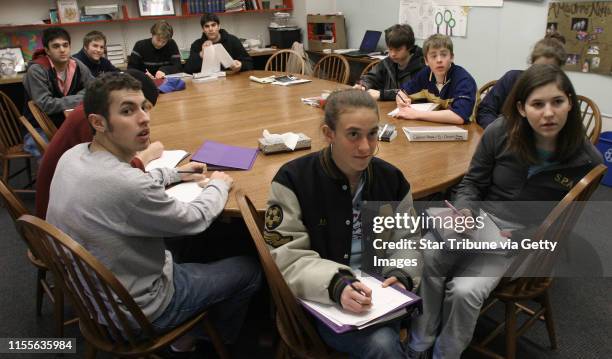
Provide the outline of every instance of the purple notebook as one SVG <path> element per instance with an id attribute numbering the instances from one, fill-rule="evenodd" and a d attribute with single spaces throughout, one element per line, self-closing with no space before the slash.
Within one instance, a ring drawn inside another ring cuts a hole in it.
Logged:
<path id="1" fill-rule="evenodd" d="M 250 148 L 233 146 L 211 141 L 205 141 L 192 157 L 191 160 L 199 162 L 206 163 L 208 168 L 212 170 L 247 170 L 253 167 L 258 151 L 256 148 Z"/>

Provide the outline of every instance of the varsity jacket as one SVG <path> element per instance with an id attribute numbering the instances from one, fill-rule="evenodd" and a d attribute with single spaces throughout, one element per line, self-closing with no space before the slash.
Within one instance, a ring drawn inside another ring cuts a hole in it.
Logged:
<path id="1" fill-rule="evenodd" d="M 87 54 L 86 54 L 84 49 L 82 49 L 76 54 L 72 56 L 79 60 L 89 68 L 93 76 L 96 77 L 103 73 L 108 72 L 117 72 L 120 70 L 114 66 L 107 58 L 101 57 L 99 62 L 95 62 L 91 60 Z"/>
<path id="2" fill-rule="evenodd" d="M 64 119 L 64 110 L 76 107 L 82 100 L 87 85 L 93 78 L 89 69 L 81 62 L 77 59 L 72 58 L 70 61 L 75 61 L 77 65 L 75 73 L 70 84 L 68 93 L 65 95 L 60 90 L 57 83 L 57 74 L 55 70 L 51 65 L 49 57 L 45 53 L 43 49 L 35 51 L 33 56 L 33 60 L 29 63 L 27 72 L 23 79 L 23 83 L 25 91 L 25 104 L 23 112 L 25 117 L 36 127 L 39 127 L 27 105 L 28 100 L 32 100 L 44 111 L 59 129 Z"/>
<path id="3" fill-rule="evenodd" d="M 425 66 L 421 48 L 415 45 L 411 51 L 411 57 L 406 67 L 400 70 L 398 64 L 395 63 L 388 57 L 383 60 L 370 71 L 361 78 L 362 84 L 368 89 L 380 90 L 380 101 L 387 101 L 395 100 L 400 84 L 407 82 L 419 71 Z"/>
<path id="4" fill-rule="evenodd" d="M 253 70 L 253 63 L 252 59 L 239 40 L 236 36 L 229 34 L 225 29 L 220 29 L 220 39 L 218 43 L 222 44 L 225 49 L 234 60 L 239 60 L 242 64 L 241 71 Z M 203 33 L 201 38 L 194 41 L 191 45 L 189 58 L 185 64 L 184 71 L 188 73 L 198 73 L 201 71 L 202 61 L 200 54 L 203 44 L 207 39 L 206 35 Z M 227 70 L 223 67 L 222 65 L 222 70 Z"/>
<path id="5" fill-rule="evenodd" d="M 293 293 L 300 298 L 329 304 L 338 302 L 343 289 L 354 278 L 349 265 L 350 260 L 353 222 L 352 197 L 348 180 L 337 167 L 331 158 L 330 148 L 307 155 L 284 164 L 273 179 L 265 219 L 264 237 L 275 261 Z M 414 213 L 410 187 L 400 170 L 380 159 L 374 157 L 366 171 L 364 188 L 362 194 L 363 204 L 367 201 L 401 201 L 396 211 Z M 409 250 L 400 250 L 389 254 L 391 258 L 417 259 L 418 266 L 401 268 L 385 267 L 381 274 L 386 277 L 395 276 L 410 289 L 418 285 L 422 268 L 421 252 Z M 416 229 L 411 232 L 407 230 L 403 233 L 398 231 L 383 239 L 388 241 L 420 236 L 420 232 Z M 365 231 L 362 240 L 363 254 L 373 247 Z"/>
<path id="6" fill-rule="evenodd" d="M 517 202 L 532 201 L 546 201 L 555 202 L 561 200 L 575 184 L 593 168 L 602 162 L 602 157 L 595 147 L 585 138 L 581 148 L 572 155 L 568 160 L 548 166 L 528 177 L 529 165 L 523 162 L 512 152 L 507 147 L 508 135 L 507 120 L 501 117 L 486 128 L 470 164 L 469 169 L 457 189 L 455 201 L 455 208 L 470 208 L 474 212 L 477 208 L 476 201 L 488 201 L 479 203 L 505 219 L 512 220 L 518 219 L 522 223 L 521 219 L 537 225 L 547 213 L 530 206 L 522 206 Z M 516 213 L 520 208 L 523 213 Z"/>
<path id="7" fill-rule="evenodd" d="M 425 90 L 443 100 L 452 99 L 449 109 L 457 114 L 463 119 L 465 124 L 469 123 L 469 118 L 472 113 L 475 102 L 475 97 L 477 89 L 475 80 L 464 68 L 453 63 L 447 73 L 442 89 L 439 91 L 436 85 L 436 78 L 428 66 L 419 71 L 411 80 L 400 85 L 409 95 Z"/>
<path id="8" fill-rule="evenodd" d="M 510 70 L 503 75 L 495 84 L 491 90 L 487 94 L 479 105 L 477 110 L 476 121 L 483 128 L 485 128 L 496 120 L 501 115 L 503 106 L 506 99 L 510 93 L 519 76 L 524 72 L 521 70 Z"/>
<path id="9" fill-rule="evenodd" d="M 154 76 L 159 69 L 166 74 L 170 74 L 177 73 L 182 71 L 180 52 L 176 43 L 172 38 L 164 47 L 157 49 L 153 46 L 151 38 L 137 41 L 128 60 L 128 68 L 133 68 L 143 72 L 149 71 L 150 74 Z"/>

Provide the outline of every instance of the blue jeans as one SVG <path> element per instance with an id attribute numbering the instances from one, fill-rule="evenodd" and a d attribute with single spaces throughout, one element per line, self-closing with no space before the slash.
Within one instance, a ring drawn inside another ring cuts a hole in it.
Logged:
<path id="1" fill-rule="evenodd" d="M 400 340 L 400 321 L 398 320 L 392 322 L 365 328 L 361 330 L 356 330 L 340 334 L 336 333 L 324 324 L 317 320 L 317 329 L 321 337 L 325 343 L 337 351 L 349 354 L 350 358 L 366 358 L 370 359 L 377 358 L 384 359 L 405 358 L 406 354 L 403 346 Z"/>
<path id="2" fill-rule="evenodd" d="M 169 305 L 159 317 L 152 322 L 153 327 L 159 332 L 167 332 L 206 309 L 210 309 L 209 316 L 214 326 L 226 343 L 231 343 L 236 340 L 245 317 L 250 299 L 261 283 L 261 274 L 258 262 L 250 257 L 232 257 L 210 263 L 191 263 L 173 264 L 173 276 L 175 292 Z M 196 325 L 189 334 L 201 338 L 206 337 L 202 325 Z"/>

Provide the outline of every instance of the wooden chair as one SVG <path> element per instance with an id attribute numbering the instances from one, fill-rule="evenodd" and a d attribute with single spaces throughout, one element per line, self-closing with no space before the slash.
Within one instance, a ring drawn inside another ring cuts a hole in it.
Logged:
<path id="1" fill-rule="evenodd" d="M 377 65 L 382 61 L 377 59 L 371 62 L 366 66 L 365 66 L 360 75 L 360 78 L 364 76 L 365 75 Z"/>
<path id="2" fill-rule="evenodd" d="M 329 54 L 320 59 L 315 65 L 313 71 L 315 77 L 322 79 L 334 81 L 344 84 L 348 82 L 350 71 L 350 67 L 348 62 L 345 57 L 337 54 Z"/>
<path id="3" fill-rule="evenodd" d="M 305 358 L 328 358 L 343 357 L 339 354 L 334 352 L 326 346 L 319 336 L 315 328 L 308 318 L 288 286 L 275 263 L 263 238 L 263 219 L 257 212 L 251 201 L 241 190 L 237 190 L 235 195 L 240 211 L 255 244 L 271 293 L 276 309 L 276 325 L 281 339 L 277 348 L 277 358 L 288 358 L 292 357 Z"/>
<path id="4" fill-rule="evenodd" d="M 581 95 L 577 95 L 577 101 L 580 111 L 581 116 L 586 132 L 587 136 L 592 144 L 596 144 L 598 140 L 601 133 L 602 126 L 602 122 L 601 113 L 597 105 L 589 98 Z"/>
<path id="5" fill-rule="evenodd" d="M 48 145 L 48 143 L 24 116 L 20 116 L 19 119 L 21 123 L 32 137 L 37 146 L 37 147 L 41 154 L 42 156 L 46 152 Z"/>
<path id="6" fill-rule="evenodd" d="M 23 149 L 23 137 L 20 132 L 19 125 L 19 118 L 21 115 L 13 102 L 7 95 L 0 91 L 0 159 L 2 162 L 2 180 L 8 185 L 10 179 L 25 171 L 28 177 L 29 187 L 33 183 L 31 167 L 31 159 L 34 157 Z M 25 167 L 10 175 L 10 161 L 24 158 L 25 162 Z M 26 192 L 33 193 L 35 190 L 27 189 L 14 189 L 15 192 Z"/>
<path id="7" fill-rule="evenodd" d="M 470 122 L 475 122 L 478 109 L 479 106 L 482 101 L 486 95 L 493 87 L 496 84 L 497 80 L 493 80 L 488 82 L 480 88 L 477 91 L 475 98 L 475 102 L 472 114 L 470 117 Z"/>
<path id="8" fill-rule="evenodd" d="M 514 280 L 509 277 L 502 278 L 501 282 L 492 293 L 489 301 L 482 307 L 481 316 L 485 313 L 496 303 L 502 301 L 505 305 L 505 321 L 501 323 L 485 338 L 479 342 L 473 341 L 470 347 L 476 351 L 489 357 L 514 359 L 516 355 L 516 346 L 518 338 L 539 319 L 545 321 L 552 349 L 557 349 L 557 343 L 549 294 L 548 290 L 552 282 L 552 278 L 541 274 L 546 273 L 552 273 L 554 259 L 549 251 L 539 251 L 534 257 L 529 259 L 531 266 L 529 273 L 535 277 L 522 277 Z M 571 232 L 583 209 L 586 202 L 597 187 L 607 169 L 605 165 L 598 165 L 576 184 L 564 198 L 554 208 L 539 227 L 533 237 L 533 241 L 550 240 L 562 244 L 563 239 Z M 506 352 L 504 357 L 486 348 L 487 344 L 500 334 L 505 329 L 505 336 Z M 517 316 L 520 312 L 531 316 L 517 329 Z M 534 301 L 541 305 L 535 311 L 524 305 L 519 302 Z M 507 273 L 513 273 L 520 265 L 520 261 L 515 261 Z"/>
<path id="9" fill-rule="evenodd" d="M 47 282 L 46 275 L 48 268 L 41 258 L 43 258 L 29 243 L 40 239 L 34 238 L 22 238 L 28 246 L 27 255 L 28 259 L 37 269 L 36 296 L 36 314 L 40 317 L 42 310 L 42 303 L 44 294 L 46 293 L 54 306 L 55 328 L 58 337 L 63 337 L 63 327 L 76 321 L 70 320 L 64 323 L 64 304 L 63 295 L 59 286 L 54 286 Z M 0 180 L 0 196 L 6 204 L 6 207 L 16 227 L 17 225 L 17 219 L 21 216 L 29 213 L 24 204 L 6 184 L 4 181 Z"/>
<path id="10" fill-rule="evenodd" d="M 168 345 L 186 333 L 201 321 L 221 359 L 228 358 L 227 350 L 208 319 L 208 312 L 204 311 L 165 334 L 156 334 L 152 325 L 129 293 L 113 274 L 83 247 L 51 224 L 31 215 L 23 215 L 17 221 L 19 230 L 24 236 L 31 233 L 37 238 L 45 238 L 45 240 L 31 241 L 33 246 L 48 259 L 48 264 L 56 279 L 60 282 L 65 294 L 69 297 L 78 315 L 80 330 L 86 341 L 85 358 L 95 358 L 97 351 L 107 352 L 122 357 L 146 357 Z M 119 308 L 120 302 L 124 309 Z"/>
<path id="11" fill-rule="evenodd" d="M 271 56 L 267 61 L 264 70 L 267 71 L 272 71 L 292 73 L 299 73 L 304 76 L 305 70 L 305 64 L 304 60 L 297 52 L 290 50 L 279 50 Z"/>
<path id="12" fill-rule="evenodd" d="M 40 108 L 33 100 L 28 101 L 28 106 L 30 110 L 37 122 L 39 126 L 43 131 L 50 142 L 57 131 L 57 127 L 55 125 L 45 112 L 43 112 Z"/>

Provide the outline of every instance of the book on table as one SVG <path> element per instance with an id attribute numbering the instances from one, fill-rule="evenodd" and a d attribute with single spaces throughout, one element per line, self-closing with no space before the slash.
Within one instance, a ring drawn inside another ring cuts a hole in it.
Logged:
<path id="1" fill-rule="evenodd" d="M 416 127 L 403 127 L 404 132 L 409 141 L 466 141 L 468 138 L 468 130 L 456 126 L 420 126 Z"/>
<path id="2" fill-rule="evenodd" d="M 439 104 L 428 102 L 424 102 L 426 103 L 411 103 L 410 106 L 414 110 L 427 112 L 428 111 L 432 111 L 436 110 L 439 106 Z M 400 110 L 399 108 L 395 108 L 395 109 L 388 113 L 388 116 L 394 116 L 398 114 Z"/>
<path id="3" fill-rule="evenodd" d="M 257 156 L 258 150 L 255 148 L 251 148 L 228 145 L 212 141 L 205 141 L 203 145 L 196 151 L 191 160 L 199 162 L 206 163 L 209 170 L 249 170 L 253 165 Z"/>
<path id="4" fill-rule="evenodd" d="M 299 300 L 305 309 L 319 320 L 326 325 L 336 333 L 343 333 L 354 330 L 360 330 L 373 325 L 397 319 L 408 314 L 407 308 L 421 305 L 421 298 L 415 294 L 399 287 L 397 285 L 383 288 L 381 280 L 362 272 L 356 272 L 356 278 L 372 290 L 372 307 L 367 311 L 359 314 L 346 311 L 336 304 L 332 305 L 301 299 Z"/>
<path id="5" fill-rule="evenodd" d="M 185 158 L 190 154 L 186 151 L 182 150 L 165 150 L 160 157 L 151 161 L 144 167 L 147 172 L 156 168 L 173 168 Z"/>

